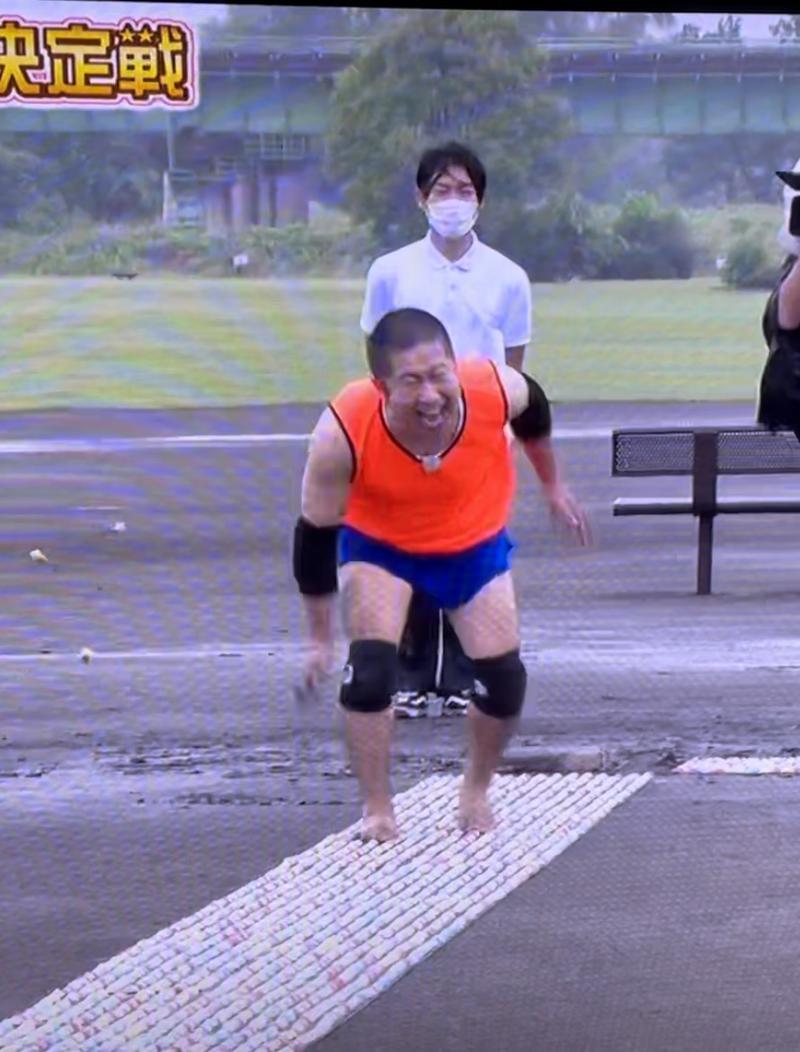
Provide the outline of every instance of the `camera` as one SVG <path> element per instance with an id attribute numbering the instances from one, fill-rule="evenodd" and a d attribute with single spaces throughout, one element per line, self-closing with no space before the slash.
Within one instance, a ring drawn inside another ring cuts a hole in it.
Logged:
<path id="1" fill-rule="evenodd" d="M 788 226 L 788 231 L 791 236 L 800 237 L 800 194 L 792 199 L 790 207 L 790 212 Z"/>

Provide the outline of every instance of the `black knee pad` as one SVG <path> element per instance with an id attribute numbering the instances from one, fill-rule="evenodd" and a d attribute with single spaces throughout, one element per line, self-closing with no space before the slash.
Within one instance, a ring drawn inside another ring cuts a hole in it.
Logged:
<path id="1" fill-rule="evenodd" d="M 474 660 L 475 674 L 478 685 L 474 699 L 474 703 L 479 710 L 485 714 L 498 719 L 510 719 L 519 715 L 524 703 L 527 678 L 526 669 L 520 658 L 519 648 L 495 658 Z"/>
<path id="2" fill-rule="evenodd" d="M 391 704 L 391 699 L 397 688 L 398 666 L 398 649 L 395 644 L 379 640 L 354 640 L 349 647 L 348 661 L 345 666 L 339 700 L 345 710 L 366 713 L 385 711 Z"/>

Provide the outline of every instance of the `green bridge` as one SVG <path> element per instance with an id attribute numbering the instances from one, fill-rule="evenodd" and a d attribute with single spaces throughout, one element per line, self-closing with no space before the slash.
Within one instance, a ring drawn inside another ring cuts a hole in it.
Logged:
<path id="1" fill-rule="evenodd" d="M 703 134 L 790 132 L 800 130 L 800 107 L 797 103 L 800 86 L 800 45 L 776 44 L 744 45 L 685 43 L 660 46 L 651 44 L 615 47 L 561 45 L 550 50 L 546 81 L 551 90 L 565 94 L 577 132 L 585 134 L 622 134 L 656 136 Z"/>
<path id="2" fill-rule="evenodd" d="M 228 228 L 250 223 L 282 223 L 306 218 L 336 74 L 351 64 L 368 40 L 352 38 L 238 39 L 224 38 L 200 49 L 200 103 L 194 110 L 49 108 L 0 103 L 0 132 L 98 132 L 127 131 L 165 137 L 165 220 L 200 221 L 202 212 L 208 225 Z M 531 90 L 545 89 L 565 99 L 577 134 L 661 136 L 747 132 L 800 132 L 800 44 L 699 42 L 693 43 L 634 43 L 592 40 L 538 42 L 548 57 L 544 73 Z"/>

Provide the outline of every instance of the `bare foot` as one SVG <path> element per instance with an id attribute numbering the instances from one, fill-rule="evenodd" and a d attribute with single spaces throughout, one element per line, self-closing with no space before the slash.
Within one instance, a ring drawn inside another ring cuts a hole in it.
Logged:
<path id="1" fill-rule="evenodd" d="M 469 789 L 462 787 L 460 791 L 458 817 L 460 828 L 465 831 L 489 832 L 495 825 L 494 817 L 485 792 Z"/>
<path id="2" fill-rule="evenodd" d="M 364 841 L 375 840 L 379 842 L 385 842 L 398 838 L 398 831 L 396 822 L 393 812 L 377 812 L 370 814 L 364 813 L 360 837 Z"/>

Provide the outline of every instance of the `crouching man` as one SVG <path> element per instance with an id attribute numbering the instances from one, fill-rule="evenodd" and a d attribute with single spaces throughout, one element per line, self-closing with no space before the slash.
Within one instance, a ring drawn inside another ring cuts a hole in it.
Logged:
<path id="1" fill-rule="evenodd" d="M 311 645 L 305 669 L 306 686 L 314 687 L 332 667 L 334 598 L 339 584 L 349 651 L 340 693 L 348 748 L 364 801 L 363 834 L 366 839 L 389 840 L 398 835 L 390 788 L 391 699 L 396 690 L 398 649 L 413 589 L 424 591 L 448 614 L 467 655 L 474 661 L 480 688 L 468 711 L 469 756 L 459 794 L 458 821 L 463 830 L 489 831 L 494 822 L 486 792 L 519 716 L 525 698 L 526 672 L 520 657 L 518 618 L 509 558 L 512 545 L 506 530 L 516 489 L 513 454 L 505 429 L 508 422 L 538 474 L 553 517 L 573 531 L 581 543 L 588 543 L 587 519 L 562 482 L 550 442 L 550 408 L 544 392 L 533 379 L 509 367 L 482 360 L 456 362 L 448 335 L 442 323 L 424 310 L 405 308 L 385 315 L 367 340 L 370 377 L 346 385 L 326 408 L 313 431 L 302 483 L 301 514 L 295 529 L 293 561 L 295 576 L 306 607 Z"/>

